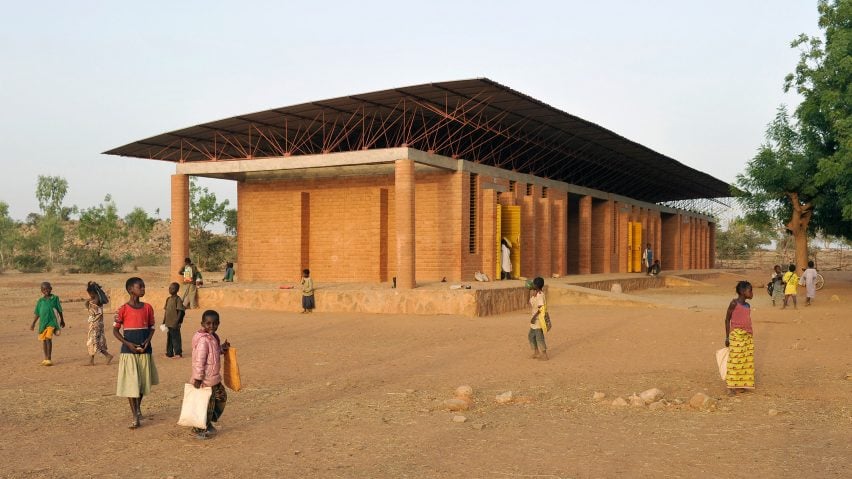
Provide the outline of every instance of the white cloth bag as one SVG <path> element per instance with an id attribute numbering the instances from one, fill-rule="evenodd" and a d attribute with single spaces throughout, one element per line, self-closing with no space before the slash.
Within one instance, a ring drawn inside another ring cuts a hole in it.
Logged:
<path id="1" fill-rule="evenodd" d="M 721 379 L 726 379 L 727 366 L 729 355 L 729 348 L 725 347 L 716 351 L 715 355 L 718 368 Z"/>
<path id="2" fill-rule="evenodd" d="M 212 392 L 212 387 L 207 387 L 195 388 L 192 384 L 186 383 L 184 387 L 184 393 L 178 425 L 188 427 L 193 427 L 202 429 L 206 429 L 207 425 L 207 411 L 208 405 Z"/>

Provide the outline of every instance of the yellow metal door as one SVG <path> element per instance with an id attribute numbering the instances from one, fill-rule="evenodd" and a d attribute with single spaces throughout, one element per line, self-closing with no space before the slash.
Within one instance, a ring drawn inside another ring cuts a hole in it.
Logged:
<path id="1" fill-rule="evenodd" d="M 642 272 L 642 222 L 635 222 L 632 224 L 633 230 L 633 245 L 632 250 L 633 268 L 633 272 Z"/>
<path id="2" fill-rule="evenodd" d="M 500 223 L 501 237 L 506 237 L 511 244 L 511 252 L 510 256 L 512 265 L 511 277 L 515 278 L 520 277 L 521 251 L 520 237 L 521 227 L 521 206 L 502 206 L 501 210 L 501 219 Z M 502 251 L 500 256 L 502 257 Z"/>

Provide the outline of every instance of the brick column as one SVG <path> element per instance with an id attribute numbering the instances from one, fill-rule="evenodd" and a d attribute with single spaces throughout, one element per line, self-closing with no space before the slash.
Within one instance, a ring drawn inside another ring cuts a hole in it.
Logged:
<path id="1" fill-rule="evenodd" d="M 654 214 L 654 244 L 653 242 L 655 259 L 659 259 L 662 264 L 662 220 L 660 212 L 656 211 Z"/>
<path id="2" fill-rule="evenodd" d="M 181 279 L 177 273 L 184 265 L 184 259 L 189 256 L 189 175 L 175 174 L 171 176 L 171 219 L 170 232 L 171 236 L 170 267 L 170 278 L 177 280 Z"/>
<path id="3" fill-rule="evenodd" d="M 591 268 L 593 273 L 610 273 L 612 265 L 612 251 L 613 233 L 612 229 L 613 221 L 612 215 L 613 207 L 611 200 L 600 201 L 595 199 L 592 206 L 592 266 Z"/>
<path id="4" fill-rule="evenodd" d="M 580 198 L 579 205 L 579 274 L 591 274 L 591 263 L 592 219 L 592 197 L 587 195 Z"/>
<path id="5" fill-rule="evenodd" d="M 397 287 L 401 289 L 411 289 L 416 286 L 415 273 L 415 176 L 414 161 L 407 159 L 401 159 L 395 161 L 395 215 L 397 243 L 396 247 L 397 269 Z"/>
<path id="6" fill-rule="evenodd" d="M 616 249 L 618 269 L 615 272 L 624 273 L 628 272 L 628 258 L 629 247 L 628 242 L 629 212 L 629 206 L 617 201 L 615 207 L 617 219 L 616 238 Z"/>
<path id="7" fill-rule="evenodd" d="M 709 226 L 708 238 L 709 248 L 709 252 L 708 256 L 709 262 L 709 268 L 715 268 L 715 256 L 716 252 L 715 235 L 715 223 L 710 223 Z"/>
<path id="8" fill-rule="evenodd" d="M 552 241 L 551 256 L 552 264 L 551 266 L 552 272 L 563 276 L 567 275 L 567 192 L 554 192 L 555 196 L 552 215 L 553 219 L 552 234 L 551 243 Z"/>

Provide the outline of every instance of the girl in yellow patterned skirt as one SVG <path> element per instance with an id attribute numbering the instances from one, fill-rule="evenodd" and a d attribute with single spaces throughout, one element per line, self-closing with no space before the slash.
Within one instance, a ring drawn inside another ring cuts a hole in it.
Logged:
<path id="1" fill-rule="evenodd" d="M 725 320 L 726 335 L 725 346 L 729 348 L 729 357 L 727 365 L 726 381 L 729 392 L 734 394 L 747 390 L 754 389 L 754 354 L 753 331 L 750 313 L 750 304 L 746 301 L 753 298 L 752 285 L 746 281 L 740 281 L 736 286 L 737 298 L 732 300 L 728 308 Z"/>

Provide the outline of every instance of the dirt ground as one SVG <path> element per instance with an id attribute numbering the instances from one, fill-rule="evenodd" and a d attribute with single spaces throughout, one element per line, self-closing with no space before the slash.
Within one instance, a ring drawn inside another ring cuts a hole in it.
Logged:
<path id="1" fill-rule="evenodd" d="M 813 306 L 784 310 L 772 307 L 765 290 L 756 288 L 753 303 L 756 349 L 757 389 L 752 393 L 729 398 L 715 368 L 714 352 L 724 344 L 724 314 L 738 278 L 763 286 L 770 274 L 764 271 L 722 275 L 701 285 L 640 291 L 637 295 L 660 303 L 655 309 L 591 305 L 551 306 L 554 328 L 547 336 L 551 357 L 549 362 L 528 359 L 527 312 L 481 318 L 313 313 L 309 315 L 237 309 L 222 310 L 221 336 L 238 348 L 244 391 L 230 393 L 218 436 L 204 443 L 176 424 L 184 385 L 190 374 L 189 359 L 163 359 L 165 336 L 157 331 L 153 347 L 161 382 L 143 402 L 144 422 L 139 430 L 127 430 L 130 416 L 126 399 L 115 397 L 116 364 L 86 367 L 85 314 L 81 298 L 87 276 L 0 274 L 0 301 L 6 314 L 0 325 L 0 478 L 140 477 L 145 478 L 245 477 L 538 478 L 637 477 L 852 477 L 852 347 L 852 273 L 826 273 L 827 284 Z M 41 367 L 41 346 L 29 328 L 40 281 L 50 280 L 62 300 L 69 327 L 54 342 L 54 367 Z M 654 387 L 662 389 L 671 404 L 661 411 L 610 405 L 613 399 Z M 463 383 L 473 387 L 475 403 L 460 423 L 441 405 Z M 698 391 L 720 400 L 715 411 L 698 411 L 685 404 Z M 149 288 L 165 288 L 165 270 L 140 271 Z M 186 353 L 201 312 L 192 309 L 182 331 Z M 517 401 L 498 406 L 494 395 L 512 390 Z M 107 285 L 123 284 L 127 274 L 97 278 Z M 595 391 L 607 394 L 603 402 L 592 399 Z M 117 352 L 118 342 L 109 338 L 110 351 Z"/>

